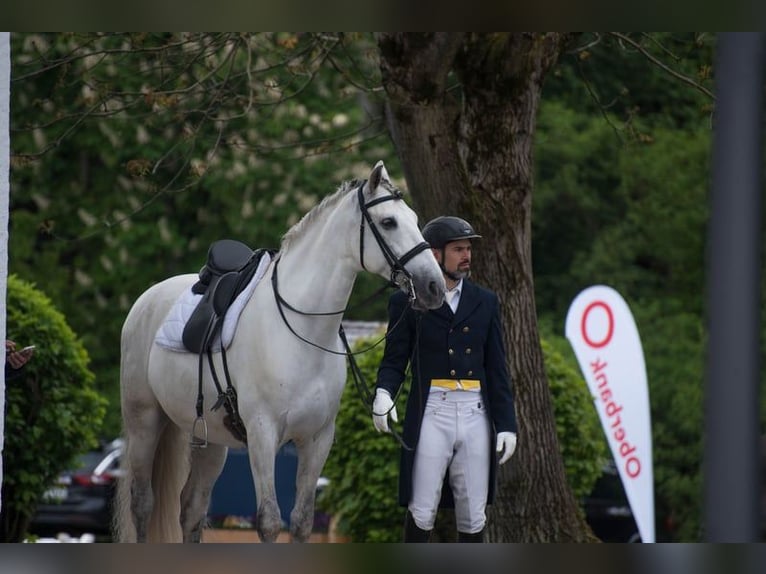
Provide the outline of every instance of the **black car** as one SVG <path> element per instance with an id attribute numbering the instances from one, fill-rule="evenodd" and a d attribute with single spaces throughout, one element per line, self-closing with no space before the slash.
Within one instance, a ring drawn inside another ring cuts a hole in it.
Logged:
<path id="1" fill-rule="evenodd" d="M 592 491 L 584 500 L 584 508 L 587 521 L 596 536 L 604 542 L 640 542 L 641 538 L 621 481 L 619 474 L 613 462 L 611 462 L 604 467 L 602 474 L 596 482 Z"/>
<path id="2" fill-rule="evenodd" d="M 103 449 L 88 452 L 81 456 L 77 468 L 63 472 L 54 484 L 44 494 L 30 525 L 29 532 L 39 535 L 48 535 L 63 532 L 70 534 L 80 534 L 88 532 L 99 535 L 109 535 L 111 528 L 111 510 L 117 479 L 120 473 L 119 463 L 122 452 L 122 442 L 118 440 L 106 445 Z"/>

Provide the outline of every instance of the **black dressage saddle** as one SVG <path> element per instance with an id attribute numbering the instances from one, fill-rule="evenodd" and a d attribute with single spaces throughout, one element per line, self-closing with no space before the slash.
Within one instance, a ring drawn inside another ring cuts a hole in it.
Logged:
<path id="1" fill-rule="evenodd" d="M 207 261 L 199 273 L 199 279 L 192 287 L 192 293 L 204 295 L 195 308 L 183 329 L 182 342 L 189 351 L 199 354 L 209 351 L 216 335 L 220 332 L 226 312 L 236 298 L 245 288 L 252 278 L 264 253 L 271 251 L 267 249 L 253 250 L 242 242 L 229 239 L 215 241 L 209 248 Z"/>

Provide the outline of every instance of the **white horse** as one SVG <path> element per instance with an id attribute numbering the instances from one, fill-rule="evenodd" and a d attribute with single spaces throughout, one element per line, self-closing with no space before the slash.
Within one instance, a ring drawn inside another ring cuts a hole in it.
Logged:
<path id="1" fill-rule="evenodd" d="M 291 539 L 305 542 L 312 530 L 316 484 L 333 442 L 334 425 L 346 379 L 346 365 L 339 333 L 342 312 L 324 315 L 303 314 L 343 310 L 347 305 L 357 273 L 364 269 L 390 279 L 409 293 L 414 306 L 424 310 L 441 306 L 446 288 L 441 272 L 419 230 L 416 217 L 389 178 L 382 161 L 377 163 L 366 182 L 345 183 L 284 235 L 280 249 L 243 310 L 236 333 L 226 354 L 230 378 L 238 396 L 239 412 L 247 433 L 247 444 L 257 500 L 257 529 L 262 541 L 275 541 L 282 527 L 274 483 L 275 456 L 282 445 L 292 440 L 298 452 L 295 504 L 291 514 Z M 206 399 L 207 448 L 190 448 L 190 437 L 197 417 L 195 411 L 198 383 L 198 355 L 169 350 L 154 343 L 155 335 L 176 299 L 198 279 L 196 273 L 172 277 L 146 290 L 130 309 L 121 334 L 121 401 L 126 448 L 116 502 L 115 529 L 119 541 L 200 541 L 212 488 L 223 467 L 228 448 L 244 446 L 223 426 L 223 408 L 211 413 L 209 408 L 217 393 L 208 368 L 204 368 L 203 389 Z M 278 273 L 278 288 L 271 278 Z"/>

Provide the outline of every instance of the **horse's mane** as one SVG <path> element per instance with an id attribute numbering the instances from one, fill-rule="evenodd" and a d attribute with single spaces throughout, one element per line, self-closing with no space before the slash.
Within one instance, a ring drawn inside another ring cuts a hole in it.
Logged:
<path id="1" fill-rule="evenodd" d="M 286 251 L 295 240 L 300 237 L 306 228 L 325 211 L 336 204 L 350 189 L 358 187 L 362 183 L 361 180 L 354 179 L 342 183 L 336 191 L 332 194 L 324 197 L 322 201 L 308 212 L 282 236 L 280 251 Z"/>

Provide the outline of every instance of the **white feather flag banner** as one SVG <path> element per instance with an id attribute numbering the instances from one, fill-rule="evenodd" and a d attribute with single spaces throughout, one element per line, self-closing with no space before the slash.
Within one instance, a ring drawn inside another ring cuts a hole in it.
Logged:
<path id="1" fill-rule="evenodd" d="M 644 356 L 638 330 L 629 307 L 619 293 L 609 286 L 597 285 L 585 289 L 574 299 L 567 314 L 565 332 L 576 356 L 592 396 L 643 542 L 655 542 L 654 489 L 650 405 Z"/>

